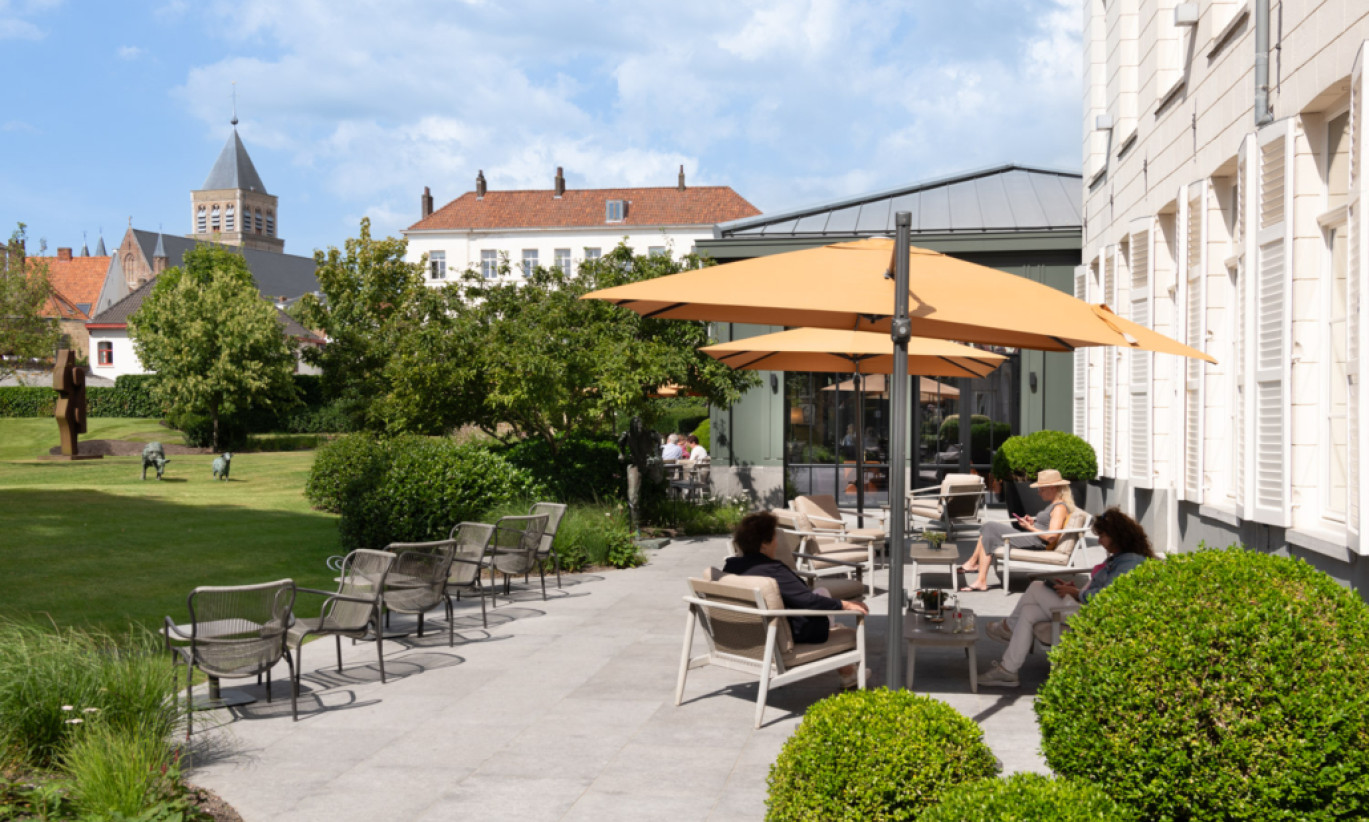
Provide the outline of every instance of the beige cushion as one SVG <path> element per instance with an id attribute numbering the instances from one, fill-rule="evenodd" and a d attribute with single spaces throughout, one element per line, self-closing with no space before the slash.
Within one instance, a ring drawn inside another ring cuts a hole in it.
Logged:
<path id="1" fill-rule="evenodd" d="M 909 511 L 911 515 L 932 520 L 939 520 L 942 516 L 942 507 L 939 501 L 920 498 L 917 502 L 910 504 Z"/>
<path id="2" fill-rule="evenodd" d="M 815 559 L 811 561 L 813 568 L 818 569 L 837 567 L 834 563 L 826 560 L 836 560 L 846 563 L 866 564 L 869 559 L 868 554 L 864 551 L 833 551 L 817 554 L 824 559 Z M 855 572 L 854 568 L 847 569 Z"/>
<path id="3" fill-rule="evenodd" d="M 696 596 L 706 599 L 716 599 L 743 606 L 755 607 L 754 592 L 760 592 L 765 608 L 769 610 L 783 610 L 783 604 L 776 581 L 768 577 L 725 574 L 715 581 L 691 579 L 689 583 Z M 778 649 L 782 654 L 792 649 L 794 644 L 787 619 L 780 619 L 778 634 Z M 763 651 L 765 629 L 763 618 L 755 617 L 755 639 L 752 649 L 758 659 Z M 723 623 L 745 621 L 750 618 L 735 613 L 718 610 L 710 613 L 710 622 Z M 718 639 L 715 626 L 715 642 Z"/>
<path id="4" fill-rule="evenodd" d="M 1073 551 L 1080 534 L 1067 534 L 1061 536 L 1054 547 L 1054 551 L 1061 553 L 1068 557 Z M 1068 517 L 1065 528 L 1070 529 L 1077 529 L 1083 526 L 1087 513 L 1082 509 L 1077 509 Z"/>
<path id="5" fill-rule="evenodd" d="M 972 474 L 949 473 L 944 476 L 942 482 L 942 491 L 947 493 L 956 490 L 973 490 L 984 487 L 984 478 L 978 475 Z"/>
<path id="6" fill-rule="evenodd" d="M 866 540 L 881 541 L 885 539 L 885 534 L 882 528 L 848 528 L 844 533 L 844 537 Z"/>
<path id="7" fill-rule="evenodd" d="M 828 577 L 817 580 L 814 584 L 815 588 L 826 588 L 830 597 L 841 600 L 856 600 L 863 599 L 865 588 L 864 584 L 859 580 L 847 577 Z"/>
<path id="8" fill-rule="evenodd" d="M 794 509 L 804 514 L 815 515 L 831 519 L 840 520 L 841 516 L 834 496 L 829 494 L 822 495 L 808 495 L 796 497 L 792 504 Z"/>
<path id="9" fill-rule="evenodd" d="M 786 666 L 793 667 L 823 659 L 836 654 L 856 649 L 857 633 L 855 629 L 843 626 L 831 628 L 827 641 L 819 644 L 796 644 L 782 654 Z"/>
<path id="10" fill-rule="evenodd" d="M 1063 566 L 1068 563 L 1069 555 L 1053 550 L 1012 549 L 1011 560 Z M 1001 547 L 993 551 L 996 557 L 1002 558 L 1006 549 Z"/>

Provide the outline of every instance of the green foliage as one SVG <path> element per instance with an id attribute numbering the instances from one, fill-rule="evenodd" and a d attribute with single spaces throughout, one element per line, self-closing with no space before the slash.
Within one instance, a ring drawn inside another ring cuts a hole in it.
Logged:
<path id="1" fill-rule="evenodd" d="M 152 729 L 163 739 L 179 720 L 175 701 L 166 699 L 174 686 L 171 668 L 154 635 L 137 630 L 117 639 L 109 634 L 71 629 L 58 630 L 5 620 L 0 623 L 0 764 L 7 760 L 27 767 L 51 767 L 79 725 L 66 721 L 98 714 L 101 724 L 117 730 Z"/>
<path id="2" fill-rule="evenodd" d="M 200 448 L 213 448 L 216 452 L 241 450 L 248 440 L 248 428 L 239 418 L 219 418 L 217 426 L 217 446 L 215 446 L 216 438 L 215 421 L 207 416 L 191 412 L 182 412 L 169 414 L 167 423 L 181 433 L 185 446 Z"/>
<path id="3" fill-rule="evenodd" d="M 549 441 L 542 439 L 527 439 L 514 444 L 501 452 L 510 463 L 527 472 L 547 490 L 553 500 L 564 502 L 620 499 L 625 493 L 625 468 L 619 460 L 619 449 L 612 438 L 604 435 L 570 433 Z"/>
<path id="4" fill-rule="evenodd" d="M 1017 773 L 1010 776 L 964 783 L 946 791 L 940 802 L 917 816 L 917 822 L 1126 822 L 1137 819 L 1135 813 L 1111 799 L 1101 788 L 1085 781 L 1074 779 L 1055 779 L 1032 773 Z"/>
<path id="5" fill-rule="evenodd" d="M 797 732 L 787 741 L 769 775 L 768 822 L 787 822 L 791 820 L 852 820 L 912 820 L 922 810 L 936 803 L 945 791 L 958 783 L 995 776 L 998 767 L 978 725 L 941 701 L 904 691 L 881 690 L 848 692 L 822 700 L 808 710 Z"/>
<path id="6" fill-rule="evenodd" d="M 989 462 L 991 452 L 1001 447 L 1012 435 L 1012 425 L 1004 422 L 992 423 L 986 415 L 971 415 L 971 459 L 973 463 L 980 464 Z M 943 445 L 960 442 L 959 422 L 960 416 L 948 416 L 940 426 L 938 434 L 939 442 Z"/>
<path id="7" fill-rule="evenodd" d="M 1151 820 L 1324 820 L 1369 818 L 1369 609 L 1359 596 L 1301 561 L 1233 548 L 1223 551 L 1206 550 L 1146 563 L 1116 581 L 1071 620 L 1071 630 L 1051 656 L 1052 671 L 1036 702 L 1045 756 L 1056 773 L 1092 780 Z"/>
<path id="8" fill-rule="evenodd" d="M 711 454 L 712 450 L 711 443 L 711 419 L 705 418 L 692 432 L 694 436 L 698 438 L 701 446 Z"/>
<path id="9" fill-rule="evenodd" d="M 1006 439 L 995 455 L 993 465 L 993 476 L 1004 481 L 1023 478 L 1033 479 L 1040 470 L 1057 469 L 1066 480 L 1091 480 L 1097 477 L 1098 471 L 1095 450 L 1084 440 L 1070 433 L 1046 430 Z"/>
<path id="10" fill-rule="evenodd" d="M 87 388 L 88 413 L 90 417 L 158 418 L 162 416 L 163 406 L 153 390 L 157 375 L 146 374 L 142 375 L 122 375 L 117 377 L 113 387 L 92 386 Z"/>
<path id="11" fill-rule="evenodd" d="M 54 389 L 44 386 L 2 386 L 0 390 L 0 417 L 8 418 L 53 417 L 58 394 Z"/>
<path id="12" fill-rule="evenodd" d="M 175 758 L 159 728 L 155 726 L 115 727 L 101 721 L 93 714 L 76 733 L 61 757 L 61 769 L 71 777 L 70 794 L 78 810 L 85 814 L 103 819 L 119 814 L 128 817 L 136 817 L 153 804 L 159 795 L 172 793 L 176 781 Z"/>
<path id="13" fill-rule="evenodd" d="M 323 348 L 307 347 L 303 353 L 307 361 L 322 367 L 324 397 L 344 401 L 337 407 L 354 415 L 352 428 L 364 425 L 379 429 L 384 423 L 372 401 L 386 395 L 390 384 L 383 374 L 407 332 L 423 332 L 417 305 L 429 296 L 422 280 L 425 261 L 406 262 L 407 239 L 372 239 L 369 219 L 361 220 L 359 237 L 346 240 L 344 250 L 333 247 L 315 253 L 316 273 L 323 299 L 306 294 L 296 306 L 294 314 L 304 326 L 324 332 L 330 341 Z M 421 433 L 441 433 L 415 425 L 396 429 Z M 439 365 L 430 359 L 428 366 Z"/>
<path id="14" fill-rule="evenodd" d="M 161 274 L 140 309 L 128 322 L 129 331 L 143 366 L 157 374 L 153 390 L 172 416 L 197 415 L 209 418 L 215 450 L 224 450 L 227 440 L 220 437 L 220 421 L 240 419 L 253 407 L 288 408 L 296 402 L 292 376 L 295 365 L 294 346 L 284 333 L 275 308 L 261 297 L 242 256 L 220 246 L 199 246 L 184 254 L 184 268 L 172 268 Z"/>
<path id="15" fill-rule="evenodd" d="M 30 361 L 52 358 L 60 336 L 58 325 L 42 316 L 43 307 L 51 291 L 45 264 L 25 258 L 25 225 L 21 222 L 4 248 L 0 250 L 0 378 L 10 376 L 18 367 Z"/>
<path id="16" fill-rule="evenodd" d="M 672 499 L 661 499 L 653 503 L 647 511 L 646 520 L 652 526 L 674 529 L 688 536 L 730 534 L 750 510 L 750 503 L 743 498 L 732 500 L 709 499 L 701 503 Z"/>
<path id="17" fill-rule="evenodd" d="M 310 406 L 290 415 L 278 426 L 278 430 L 298 434 L 347 433 L 356 431 L 356 415 L 351 413 L 346 403 L 339 400 L 316 406 Z"/>
<path id="18" fill-rule="evenodd" d="M 702 420 L 708 419 L 709 413 L 707 404 L 703 399 L 692 397 L 673 397 L 653 400 L 648 413 L 644 415 L 644 419 L 648 420 L 654 428 L 664 434 L 675 433 L 688 433 L 695 429 Z M 619 421 L 621 428 L 626 428 L 627 418 Z"/>
<path id="19" fill-rule="evenodd" d="M 317 450 L 305 487 L 305 496 L 313 507 L 332 513 L 341 513 L 346 499 L 365 495 L 387 471 L 392 459 L 395 440 L 371 434 L 359 433 L 331 440 Z"/>
<path id="20" fill-rule="evenodd" d="M 578 571 L 592 566 L 622 568 L 632 568 L 646 562 L 635 544 L 625 509 L 619 505 L 591 504 L 571 504 L 560 523 L 555 543 L 563 571 Z M 503 514 L 526 514 L 528 506 L 523 505 L 520 510 L 504 510 Z M 494 516 L 487 516 L 484 521 L 493 521 Z"/>
<path id="21" fill-rule="evenodd" d="M 458 522 L 478 519 L 491 508 L 511 501 L 545 497 L 544 491 L 529 474 L 488 449 L 473 445 L 459 445 L 449 440 L 403 435 L 384 445 L 388 452 L 376 472 L 342 482 L 340 531 L 342 544 L 347 549 L 361 547 L 380 548 L 395 541 L 421 541 L 445 538 Z M 310 478 L 320 470 L 317 462 Z M 365 462 L 364 454 L 354 464 Z"/>

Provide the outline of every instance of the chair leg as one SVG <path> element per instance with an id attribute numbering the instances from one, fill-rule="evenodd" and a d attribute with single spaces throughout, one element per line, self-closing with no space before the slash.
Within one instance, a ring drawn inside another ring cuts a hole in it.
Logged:
<path id="1" fill-rule="evenodd" d="M 686 614 L 686 626 L 675 695 L 675 705 L 679 706 L 681 702 L 688 671 L 696 621 L 696 616 L 691 605 Z"/>
<path id="2" fill-rule="evenodd" d="M 272 686 L 271 673 L 270 668 L 267 668 L 265 672 L 267 697 L 267 702 L 270 703 L 273 701 Z"/>
<path id="3" fill-rule="evenodd" d="M 777 635 L 777 624 L 774 618 L 769 618 L 767 627 L 766 646 L 763 658 L 759 684 L 754 726 L 758 730 L 761 725 L 768 695 L 769 684 Z"/>
<path id="4" fill-rule="evenodd" d="M 424 615 L 421 611 L 418 615 L 418 637 L 421 638 L 424 636 L 424 630 L 425 624 L 424 619 Z"/>
<path id="5" fill-rule="evenodd" d="M 293 721 L 297 721 L 298 717 L 297 708 L 298 686 L 298 680 L 292 658 L 290 652 L 287 647 L 284 656 L 286 661 L 291 682 L 291 701 L 292 717 Z"/>
<path id="6" fill-rule="evenodd" d="M 186 739 L 188 742 L 192 734 L 194 709 L 192 688 L 193 680 L 193 663 L 187 660 L 187 684 L 186 688 L 187 704 L 186 716 L 187 722 L 187 728 Z"/>
<path id="7" fill-rule="evenodd" d="M 341 634 L 335 634 L 336 647 L 337 651 L 337 669 L 338 673 L 342 673 L 342 667 Z"/>
<path id="8" fill-rule="evenodd" d="M 454 615 L 450 599 L 444 597 L 445 612 L 449 627 L 449 647 L 454 647 Z"/>
<path id="9" fill-rule="evenodd" d="M 561 571 L 559 559 L 559 554 L 553 548 L 551 553 L 554 560 L 555 568 L 557 579 L 557 588 L 561 589 L 562 585 L 561 580 Z"/>
<path id="10" fill-rule="evenodd" d="M 381 676 L 382 684 L 386 684 L 386 678 L 383 654 L 383 631 L 377 630 L 376 635 L 376 644 L 378 655 L 379 668 Z M 378 623 L 376 628 L 379 628 Z"/>

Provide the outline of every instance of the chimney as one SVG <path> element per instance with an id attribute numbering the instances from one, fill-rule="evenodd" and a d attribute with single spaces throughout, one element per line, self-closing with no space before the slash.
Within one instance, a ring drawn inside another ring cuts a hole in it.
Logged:
<path id="1" fill-rule="evenodd" d="M 57 250 L 57 259 L 60 261 L 71 261 L 73 257 L 73 253 L 71 247 L 59 247 Z"/>
<path id="2" fill-rule="evenodd" d="M 558 166 L 554 183 L 555 193 L 555 198 L 561 198 L 565 191 L 565 180 L 562 167 Z"/>
<path id="3" fill-rule="evenodd" d="M 680 168 L 678 176 L 678 184 L 677 186 L 679 191 L 685 191 L 686 189 L 685 174 L 683 165 L 680 165 Z"/>
<path id="4" fill-rule="evenodd" d="M 483 199 L 487 190 L 486 181 L 483 174 L 483 170 L 479 170 L 476 181 L 476 193 L 478 199 Z"/>
<path id="5" fill-rule="evenodd" d="M 428 186 L 425 186 L 421 200 L 421 218 L 425 218 L 429 216 L 433 213 L 433 199 Z"/>

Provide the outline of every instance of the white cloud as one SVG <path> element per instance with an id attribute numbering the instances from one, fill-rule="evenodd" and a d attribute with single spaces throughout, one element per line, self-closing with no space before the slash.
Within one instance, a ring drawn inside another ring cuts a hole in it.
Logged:
<path id="1" fill-rule="evenodd" d="M 128 61 L 133 61 L 139 59 L 147 52 L 138 46 L 126 45 L 118 48 L 116 53 L 119 58 Z"/>
<path id="2" fill-rule="evenodd" d="M 19 132 L 36 134 L 40 132 L 35 126 L 25 121 L 17 120 L 9 120 L 0 125 L 0 131 L 11 132 Z"/>

